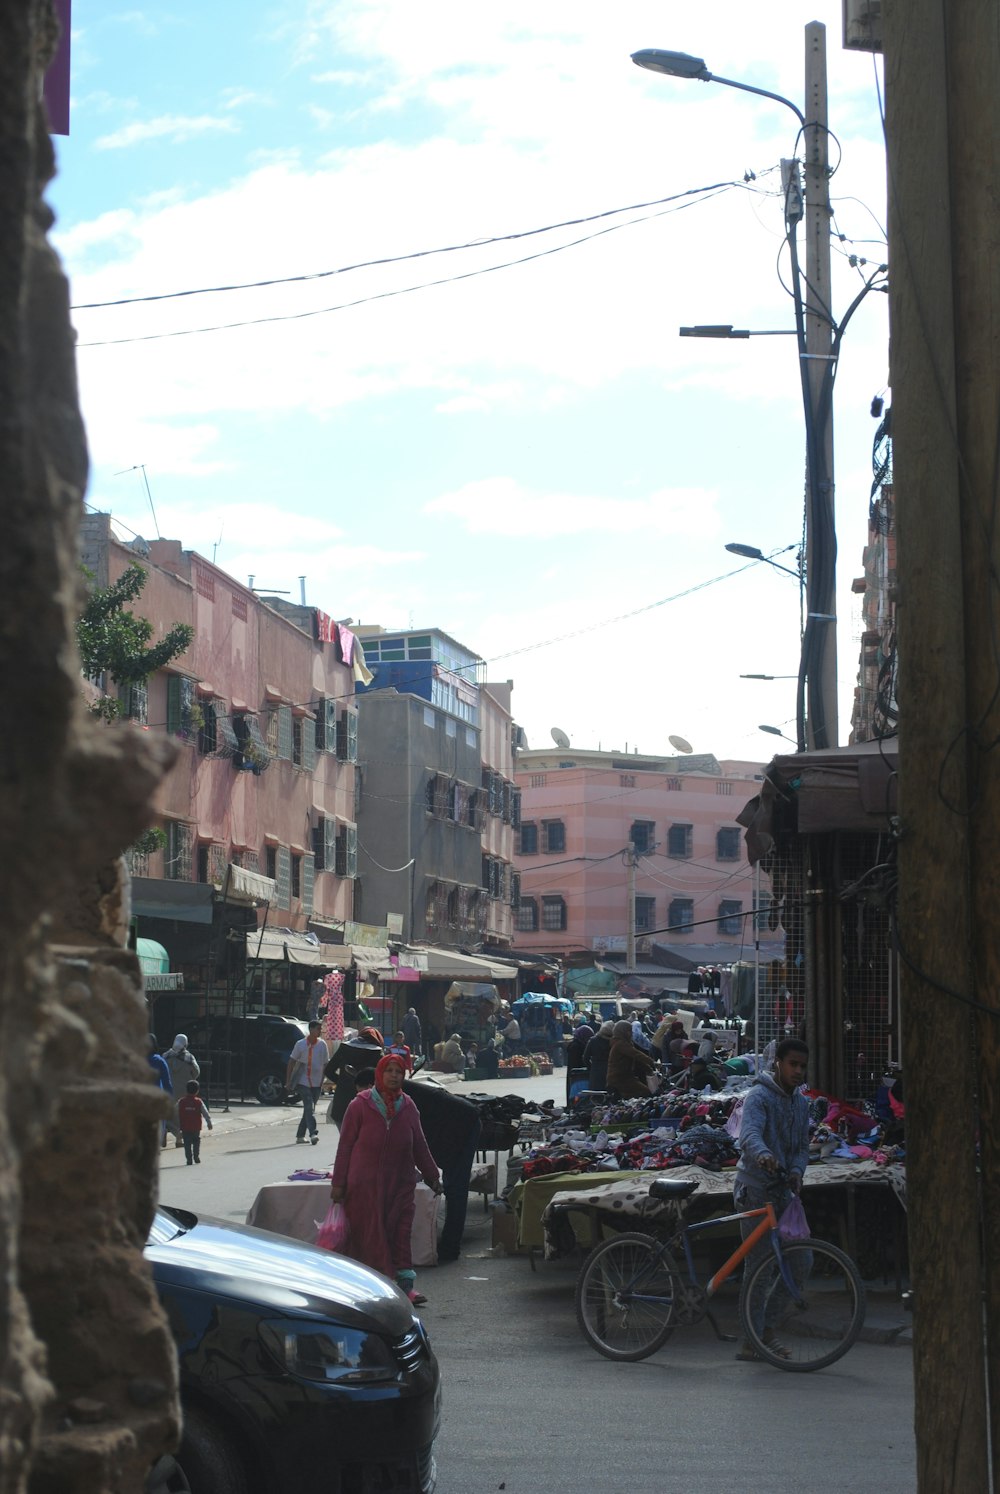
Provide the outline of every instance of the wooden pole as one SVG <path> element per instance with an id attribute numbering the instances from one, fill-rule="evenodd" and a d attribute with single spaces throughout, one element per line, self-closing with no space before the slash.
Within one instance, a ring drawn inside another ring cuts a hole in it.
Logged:
<path id="1" fill-rule="evenodd" d="M 836 621 L 810 621 L 810 613 L 829 618 L 836 614 L 836 553 L 832 380 L 831 354 L 833 334 L 831 275 L 831 208 L 829 192 L 829 139 L 827 98 L 826 27 L 813 21 L 805 26 L 805 97 L 804 162 L 806 189 L 806 230 L 805 351 L 814 429 L 814 464 L 807 485 L 806 629 L 816 636 L 816 662 L 808 677 L 807 744 L 810 749 L 832 747 L 838 744 L 837 659 Z"/>
<path id="2" fill-rule="evenodd" d="M 983 923 L 997 871 L 973 892 L 988 840 L 995 862 L 1000 786 L 1000 761 L 974 751 L 973 736 L 997 681 L 996 580 L 988 575 L 996 494 L 981 476 L 994 462 L 997 433 L 996 317 L 1000 314 L 994 195 L 997 45 L 995 0 L 887 0 L 884 13 L 895 493 L 897 497 L 899 682 L 902 707 L 899 741 L 899 931 L 907 1121 L 908 1231 L 915 1310 L 915 1408 L 919 1494 L 961 1494 L 989 1488 L 979 1194 L 975 1160 L 977 1126 L 975 1021 L 962 996 L 996 997 L 974 978 L 997 922 Z M 995 978 L 996 951 L 986 961 Z"/>

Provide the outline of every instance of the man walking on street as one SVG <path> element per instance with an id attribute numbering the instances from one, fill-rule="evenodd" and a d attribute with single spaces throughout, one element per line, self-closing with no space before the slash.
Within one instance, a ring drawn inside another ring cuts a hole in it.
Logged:
<path id="1" fill-rule="evenodd" d="M 289 1057 L 284 1088 L 297 1092 L 302 1102 L 302 1114 L 296 1131 L 296 1144 L 305 1144 L 307 1130 L 312 1146 L 319 1143 L 315 1111 L 322 1087 L 325 1069 L 330 1059 L 328 1046 L 320 1036 L 321 1024 L 317 1019 L 309 1022 L 309 1037 L 301 1039 L 295 1044 Z"/>
<path id="2" fill-rule="evenodd" d="M 405 1042 L 414 1056 L 421 1053 L 422 1030 L 420 1020 L 415 1008 L 411 1006 L 403 1017 L 401 1024 Z"/>
<path id="3" fill-rule="evenodd" d="M 793 1196 L 799 1192 L 809 1156 L 809 1105 L 800 1088 L 805 1082 L 809 1047 L 797 1038 L 784 1038 L 777 1046 L 773 1073 L 762 1073 L 748 1091 L 743 1105 L 739 1143 L 740 1156 L 734 1186 L 734 1204 L 737 1211 L 759 1208 L 771 1201 L 779 1218 Z M 772 1321 L 760 1325 L 765 1341 L 780 1354 L 774 1327 L 783 1303 L 772 1301 L 767 1312 Z M 748 1256 L 744 1268 L 747 1273 L 772 1249 L 767 1237 Z M 755 1359 L 752 1346 L 746 1341 L 737 1354 L 737 1359 Z M 741 1232 L 745 1240 L 760 1220 L 741 1221 Z"/>

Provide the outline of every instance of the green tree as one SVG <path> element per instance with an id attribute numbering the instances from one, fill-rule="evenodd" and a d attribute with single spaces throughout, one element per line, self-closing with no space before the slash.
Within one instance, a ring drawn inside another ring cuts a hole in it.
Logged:
<path id="1" fill-rule="evenodd" d="M 149 647 L 154 630 L 152 623 L 127 608 L 141 595 L 148 578 L 147 570 L 134 561 L 119 579 L 106 588 L 94 588 L 89 595 L 76 628 L 77 642 L 84 674 L 94 681 L 104 674 L 116 685 L 141 684 L 188 648 L 194 636 L 194 629 L 186 624 L 174 624 L 161 640 Z M 107 697 L 92 706 L 95 713 L 109 719 L 122 714 L 121 702 Z"/>

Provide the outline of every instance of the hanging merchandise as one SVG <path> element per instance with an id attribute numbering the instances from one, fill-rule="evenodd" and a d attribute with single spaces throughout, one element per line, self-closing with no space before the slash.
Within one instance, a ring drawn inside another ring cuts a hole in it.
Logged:
<path id="1" fill-rule="evenodd" d="M 323 981 L 323 987 L 326 1010 L 324 1029 L 324 1038 L 328 1041 L 342 1041 L 345 1034 L 343 989 L 345 976 L 343 971 L 337 970 L 327 974 Z"/>

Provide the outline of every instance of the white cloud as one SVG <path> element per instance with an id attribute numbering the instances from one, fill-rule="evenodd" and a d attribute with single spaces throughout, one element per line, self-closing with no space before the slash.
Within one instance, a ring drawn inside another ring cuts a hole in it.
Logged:
<path id="1" fill-rule="evenodd" d="M 166 139 L 175 144 L 182 143 L 201 135 L 218 132 L 227 133 L 235 132 L 238 128 L 233 120 L 209 115 L 190 116 L 164 115 L 145 121 L 134 121 L 107 135 L 99 137 L 95 142 L 95 148 L 101 150 L 126 148 L 141 142 L 154 139 Z"/>
<path id="2" fill-rule="evenodd" d="M 507 476 L 473 480 L 455 491 L 441 495 L 424 505 L 424 513 L 455 517 L 470 534 L 516 534 L 534 539 L 589 533 L 616 538 L 626 535 L 672 536 L 695 535 L 705 538 L 719 531 L 715 507 L 717 496 L 711 489 L 665 489 L 640 499 L 533 491 Z"/>

